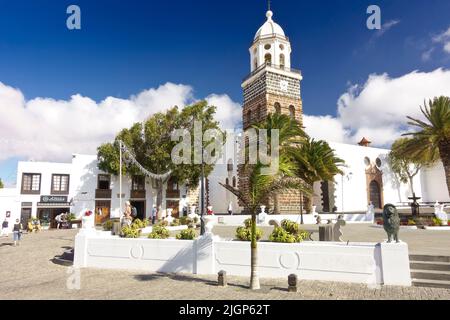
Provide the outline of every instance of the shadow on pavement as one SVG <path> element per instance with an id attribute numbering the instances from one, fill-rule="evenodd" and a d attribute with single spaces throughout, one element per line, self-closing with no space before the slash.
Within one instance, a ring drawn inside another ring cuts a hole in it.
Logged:
<path id="1" fill-rule="evenodd" d="M 156 274 L 151 274 L 135 275 L 134 278 L 140 281 L 151 281 L 164 278 L 168 278 L 177 281 L 194 282 L 198 282 L 211 286 L 218 286 L 218 282 L 213 280 L 209 280 L 188 276 L 189 275 L 171 274 L 158 273 Z M 241 288 L 248 289 L 248 286 L 244 285 L 229 283 L 228 284 L 229 287 L 236 287 Z"/>

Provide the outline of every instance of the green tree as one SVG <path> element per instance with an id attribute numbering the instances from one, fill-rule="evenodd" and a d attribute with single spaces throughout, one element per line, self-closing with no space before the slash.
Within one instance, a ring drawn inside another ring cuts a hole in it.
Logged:
<path id="1" fill-rule="evenodd" d="M 299 122 L 286 115 L 277 113 L 270 113 L 264 121 L 252 126 L 255 130 L 267 130 L 268 136 L 268 149 L 270 149 L 272 138 L 272 130 L 278 130 L 279 140 L 279 150 L 280 154 L 288 155 L 292 147 L 300 145 L 307 136 Z M 274 202 L 274 214 L 279 214 L 279 199 L 277 193 L 273 193 L 272 195 Z"/>
<path id="2" fill-rule="evenodd" d="M 408 153 L 404 152 L 404 148 L 411 142 L 411 138 L 400 138 L 394 142 L 391 148 L 388 158 L 390 166 L 400 182 L 408 184 L 410 188 L 411 194 L 415 194 L 413 182 L 414 177 L 418 174 L 422 167 L 437 160 L 438 154 L 434 152 L 432 153 L 424 153 L 422 157 L 412 156 Z"/>
<path id="3" fill-rule="evenodd" d="M 334 150 L 330 147 L 328 143 L 322 140 L 317 141 L 308 137 L 303 140 L 301 145 L 296 146 L 290 149 L 291 155 L 296 164 L 296 176 L 301 179 L 312 189 L 315 182 L 322 181 L 333 181 L 335 176 L 342 173 L 341 167 L 345 165 L 344 161 L 336 156 Z M 310 212 L 313 201 L 312 200 L 312 195 L 308 195 L 306 200 L 307 205 L 306 209 Z"/>
<path id="4" fill-rule="evenodd" d="M 258 160 L 256 164 L 244 164 L 244 169 L 248 178 L 248 185 L 246 190 L 241 190 L 225 184 L 219 183 L 236 196 L 251 215 L 251 266 L 250 289 L 255 290 L 260 289 L 259 279 L 257 271 L 257 233 L 256 229 L 257 223 L 256 217 L 260 206 L 270 197 L 286 189 L 297 189 L 309 194 L 313 192 L 307 188 L 302 181 L 295 176 L 296 165 L 291 159 L 287 151 L 287 146 L 299 143 L 299 138 L 305 135 L 299 123 L 285 115 L 270 114 L 264 122 L 254 126 L 255 129 L 269 129 L 267 143 L 269 153 L 271 152 L 270 148 L 273 131 L 270 131 L 270 129 L 279 129 L 279 145 L 277 146 L 279 154 L 278 160 L 279 164 L 277 172 L 271 175 L 267 175 L 263 174 L 262 169 L 267 167 Z M 246 144 L 246 154 L 250 148 Z"/>
<path id="5" fill-rule="evenodd" d="M 2 180 L 0 177 L 0 189 L 4 188 L 4 185 Z"/>
<path id="6" fill-rule="evenodd" d="M 176 165 L 172 162 L 171 153 L 178 142 L 171 139 L 172 132 L 177 129 L 184 129 L 193 135 L 194 120 L 202 121 L 202 133 L 209 129 L 219 129 L 219 123 L 213 119 L 217 107 L 207 105 L 206 101 L 200 101 L 181 110 L 176 106 L 164 112 L 156 113 L 142 123 L 136 123 L 131 128 L 121 130 L 116 137 L 114 142 L 101 145 L 98 150 L 99 169 L 118 176 L 120 167 L 119 156 L 119 140 L 121 140 L 134 155 L 137 161 L 147 170 L 155 174 L 162 175 L 168 172 L 172 173 L 164 181 L 155 179 L 154 183 L 157 190 L 157 207 L 161 211 L 163 195 L 163 187 L 170 177 L 174 178 L 180 183 L 185 183 L 189 187 L 197 187 L 201 174 L 201 165 L 192 163 Z M 141 174 L 140 170 L 135 165 L 124 163 L 122 168 L 123 174 L 131 176 Z M 205 169 L 205 176 L 209 175 L 214 168 L 214 164 L 206 164 Z M 209 141 L 203 141 L 203 147 L 207 146 Z M 194 147 L 192 144 L 191 155 Z"/>
<path id="7" fill-rule="evenodd" d="M 405 134 L 405 136 L 409 136 L 412 138 L 402 148 L 402 156 L 409 157 L 415 159 L 428 159 L 431 165 L 438 155 L 443 164 L 445 172 L 448 191 L 450 196 L 450 97 L 441 96 L 429 101 L 428 105 L 424 101 L 424 107 L 420 108 L 425 120 L 416 119 L 408 116 L 409 121 L 408 124 L 418 129 L 417 131 Z"/>

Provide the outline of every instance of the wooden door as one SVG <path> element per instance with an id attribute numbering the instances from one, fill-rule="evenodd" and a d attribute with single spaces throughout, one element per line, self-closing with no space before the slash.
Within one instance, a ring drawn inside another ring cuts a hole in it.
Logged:
<path id="1" fill-rule="evenodd" d="M 374 180 L 370 183 L 369 190 L 370 196 L 370 200 L 374 206 L 375 208 L 380 209 L 382 208 L 381 197 L 381 193 L 379 183 Z"/>
<path id="2" fill-rule="evenodd" d="M 95 224 L 98 225 L 102 224 L 107 221 L 110 217 L 110 209 L 111 203 L 108 201 L 97 201 L 96 203 L 95 216 Z"/>

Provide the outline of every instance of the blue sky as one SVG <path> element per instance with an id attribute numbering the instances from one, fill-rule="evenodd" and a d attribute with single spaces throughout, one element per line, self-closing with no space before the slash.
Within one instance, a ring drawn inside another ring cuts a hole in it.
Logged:
<path id="1" fill-rule="evenodd" d="M 0 82 L 21 91 L 27 100 L 39 97 L 67 100 L 76 93 L 99 102 L 109 96 L 126 99 L 146 89 L 155 88 L 168 82 L 192 86 L 195 98 L 202 98 L 214 93 L 228 95 L 234 102 L 242 103 L 240 82 L 249 71 L 248 49 L 256 31 L 265 20 L 267 0 L 225 1 L 152 1 L 84 0 L 62 1 L 41 0 L 29 1 L 18 0 L 12 1 L 0 0 Z M 392 0 L 388 1 L 340 0 L 306 1 L 272 0 L 273 19 L 282 26 L 292 44 L 292 65 L 303 72 L 302 93 L 305 113 L 312 116 L 327 115 L 337 117 L 337 100 L 353 84 L 365 84 L 370 74 L 388 73 L 391 78 L 401 77 L 413 71 L 430 72 L 438 68 L 449 69 L 450 55 L 431 39 L 450 28 L 450 0 Z M 383 24 L 395 21 L 393 25 L 382 33 L 366 29 L 366 9 L 371 3 L 381 6 Z M 82 31 L 69 31 L 66 27 L 66 7 L 71 4 L 79 4 L 82 14 Z M 0 176 L 4 179 L 13 176 L 17 160 L 27 157 L 19 154 L 0 158 Z M 426 57 L 427 50 L 431 50 L 431 57 Z"/>

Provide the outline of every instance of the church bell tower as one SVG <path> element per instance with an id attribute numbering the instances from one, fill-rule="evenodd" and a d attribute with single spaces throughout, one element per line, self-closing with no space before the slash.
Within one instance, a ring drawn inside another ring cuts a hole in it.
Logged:
<path id="1" fill-rule="evenodd" d="M 302 101 L 300 93 L 301 72 L 291 68 L 291 45 L 283 30 L 273 19 L 273 12 L 269 9 L 266 14 L 267 20 L 258 30 L 250 47 L 250 73 L 243 81 L 242 85 L 244 97 L 243 110 L 243 130 L 245 131 L 253 125 L 266 119 L 269 113 L 278 113 L 285 114 L 302 123 Z M 296 190 L 285 190 L 271 199 L 267 199 L 266 205 L 276 213 L 289 214 L 298 214 L 300 210 L 300 193 Z M 244 171 L 244 167 L 242 165 L 239 169 L 239 190 L 248 190 L 248 173 Z"/>
<path id="2" fill-rule="evenodd" d="M 250 73 L 243 81 L 242 86 L 244 94 L 243 117 L 243 129 L 245 130 L 254 124 L 265 119 L 269 113 L 280 113 L 288 115 L 302 123 L 302 102 L 300 94 L 300 83 L 302 79 L 301 72 L 291 68 L 291 47 L 289 39 L 279 25 L 273 21 L 273 12 L 269 10 L 266 14 L 267 20 L 256 33 L 252 44 L 249 50 L 250 54 Z"/>

